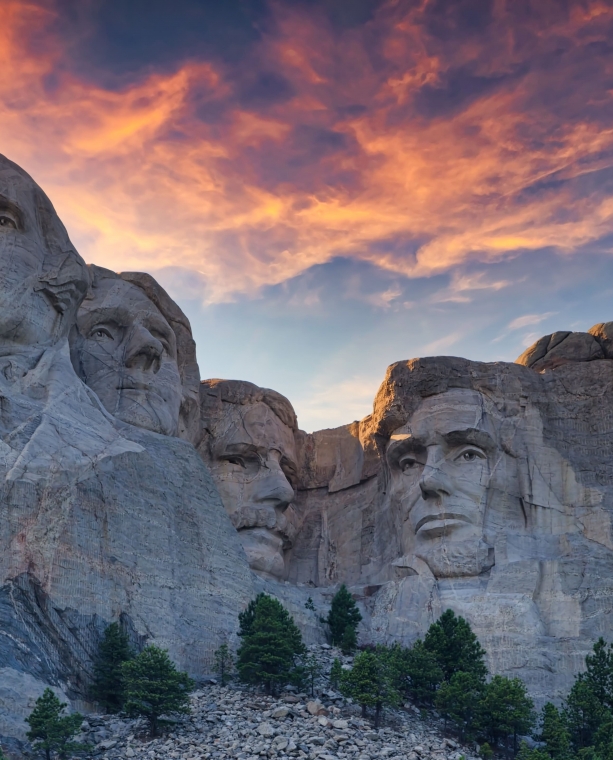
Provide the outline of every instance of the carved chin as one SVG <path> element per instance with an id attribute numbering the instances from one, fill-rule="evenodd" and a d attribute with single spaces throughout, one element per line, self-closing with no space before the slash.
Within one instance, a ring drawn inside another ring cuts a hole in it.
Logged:
<path id="1" fill-rule="evenodd" d="M 436 578 L 477 576 L 488 570 L 495 564 L 494 549 L 478 538 L 474 538 L 463 541 L 451 542 L 437 541 L 432 547 L 426 550 L 422 547 L 415 555 L 424 560 Z"/>
<path id="2" fill-rule="evenodd" d="M 261 575 L 274 578 L 280 578 L 284 577 L 285 566 L 283 556 L 283 539 L 277 534 L 270 530 L 261 527 L 241 530 L 239 536 L 244 549 L 251 569 Z"/>
<path id="3" fill-rule="evenodd" d="M 132 390 L 129 395 L 123 390 L 120 402 L 119 408 L 115 414 L 117 418 L 129 424 L 164 435 L 174 435 L 177 427 L 177 416 L 161 398 L 158 394 L 150 394 L 144 393 L 136 395 Z"/>

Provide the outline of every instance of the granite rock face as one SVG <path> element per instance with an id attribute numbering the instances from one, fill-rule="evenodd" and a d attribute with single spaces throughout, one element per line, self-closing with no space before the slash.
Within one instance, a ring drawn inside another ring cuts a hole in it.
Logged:
<path id="1" fill-rule="evenodd" d="M 0 524 L 0 735 L 24 737 L 23 717 L 48 684 L 77 705 L 86 699 L 93 656 L 104 626 L 120 618 L 137 642 L 151 641 L 167 648 L 178 664 L 197 676 L 206 668 L 216 645 L 235 630 L 236 615 L 253 595 L 253 580 L 242 548 L 209 474 L 192 445 L 176 435 L 191 436 L 179 421 L 189 386 L 189 361 L 178 363 L 171 322 L 145 291 L 123 278 L 92 275 L 72 245 L 49 200 L 26 173 L 2 156 L 0 160 L 0 393 L 1 397 L 0 496 L 3 518 Z M 87 387 L 77 375 L 71 360 L 71 354 L 93 387 Z M 78 311 L 87 292 L 94 296 L 84 311 Z M 137 395 L 144 413 L 135 413 Z"/>

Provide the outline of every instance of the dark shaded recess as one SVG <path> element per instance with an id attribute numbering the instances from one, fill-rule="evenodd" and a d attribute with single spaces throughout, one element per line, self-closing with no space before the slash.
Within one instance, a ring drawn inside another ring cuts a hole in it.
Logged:
<path id="1" fill-rule="evenodd" d="M 104 630 L 109 623 L 96 615 L 86 616 L 72 609 L 59 609 L 54 607 L 49 597 L 35 578 L 26 572 L 0 586 L 0 661 L 4 667 L 9 667 L 19 672 L 27 673 L 53 686 L 67 686 L 67 694 L 71 699 L 87 697 L 93 674 L 93 664 Z M 138 650 L 143 647 L 144 641 L 136 632 L 129 616 L 121 615 L 120 622 L 128 634 L 134 648 Z"/>
<path id="2" fill-rule="evenodd" d="M 232 63 L 242 60 L 261 38 L 260 28 L 270 18 L 267 0 L 175 0 L 170 4 L 164 0 L 110 0 L 57 0 L 58 15 L 55 27 L 70 52 L 75 68 L 81 75 L 85 74 L 98 84 L 109 88 L 125 86 L 125 79 L 146 69 L 171 70 L 187 59 L 216 60 Z"/>
<path id="3" fill-rule="evenodd" d="M 444 41 L 464 38 L 468 35 L 480 34 L 486 31 L 493 18 L 494 0 L 435 0 L 426 5 L 424 16 L 425 27 L 428 33 Z"/>
<path id="4" fill-rule="evenodd" d="M 481 76 L 473 74 L 468 66 L 449 70 L 440 84 L 436 86 L 428 85 L 422 87 L 415 97 L 414 104 L 416 111 L 421 115 L 427 118 L 432 118 L 450 115 L 466 108 L 474 101 L 502 87 L 523 77 L 529 70 L 529 64 L 523 64 L 510 73 L 488 76 Z"/>

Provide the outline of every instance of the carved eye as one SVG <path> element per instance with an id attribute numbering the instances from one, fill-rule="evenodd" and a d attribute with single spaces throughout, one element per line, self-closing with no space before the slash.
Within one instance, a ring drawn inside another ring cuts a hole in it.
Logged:
<path id="1" fill-rule="evenodd" d="M 95 327 L 90 334 L 89 338 L 99 341 L 113 340 L 113 336 L 109 330 L 103 327 Z"/>
<path id="2" fill-rule="evenodd" d="M 4 214 L 0 214 L 0 227 L 7 229 L 17 229 L 17 225 L 15 221 L 10 217 Z"/>
<path id="3" fill-rule="evenodd" d="M 400 467 L 403 472 L 409 472 L 413 469 L 419 464 L 417 460 L 409 457 L 407 457 L 400 461 Z"/>
<path id="4" fill-rule="evenodd" d="M 228 457 L 226 460 L 228 463 L 240 466 L 240 467 L 245 468 L 245 463 L 243 459 L 239 457 Z"/>
<path id="5" fill-rule="evenodd" d="M 456 459 L 456 461 L 470 462 L 474 462 L 478 459 L 484 459 L 485 455 L 478 449 L 468 449 L 461 453 Z"/>

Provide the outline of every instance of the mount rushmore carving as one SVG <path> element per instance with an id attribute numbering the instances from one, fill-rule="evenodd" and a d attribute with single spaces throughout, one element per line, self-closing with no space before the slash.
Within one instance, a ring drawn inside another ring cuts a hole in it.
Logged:
<path id="1" fill-rule="evenodd" d="M 93 655 L 105 625 L 119 618 L 136 642 L 153 641 L 169 649 L 174 660 L 196 677 L 209 669 L 211 653 L 223 638 L 235 635 L 237 613 L 262 588 L 284 600 L 313 640 L 326 634 L 303 602 L 311 595 L 320 608 L 339 582 L 347 583 L 363 609 L 362 640 L 412 643 L 447 606 L 468 618 L 487 651 L 492 671 L 523 676 L 537 701 L 562 695 L 597 636 L 613 637 L 613 328 L 608 322 L 585 333 L 555 333 L 540 340 L 515 363 L 481 363 L 445 356 L 392 364 L 375 399 L 372 414 L 359 422 L 310 434 L 300 431 L 291 403 L 278 393 L 240 380 L 200 380 L 189 320 L 150 274 L 112 272 L 82 261 L 45 194 L 21 168 L 0 156 L 0 371 L 1 421 L 0 736 L 20 736 L 33 699 L 49 684 L 75 703 L 86 701 Z"/>

